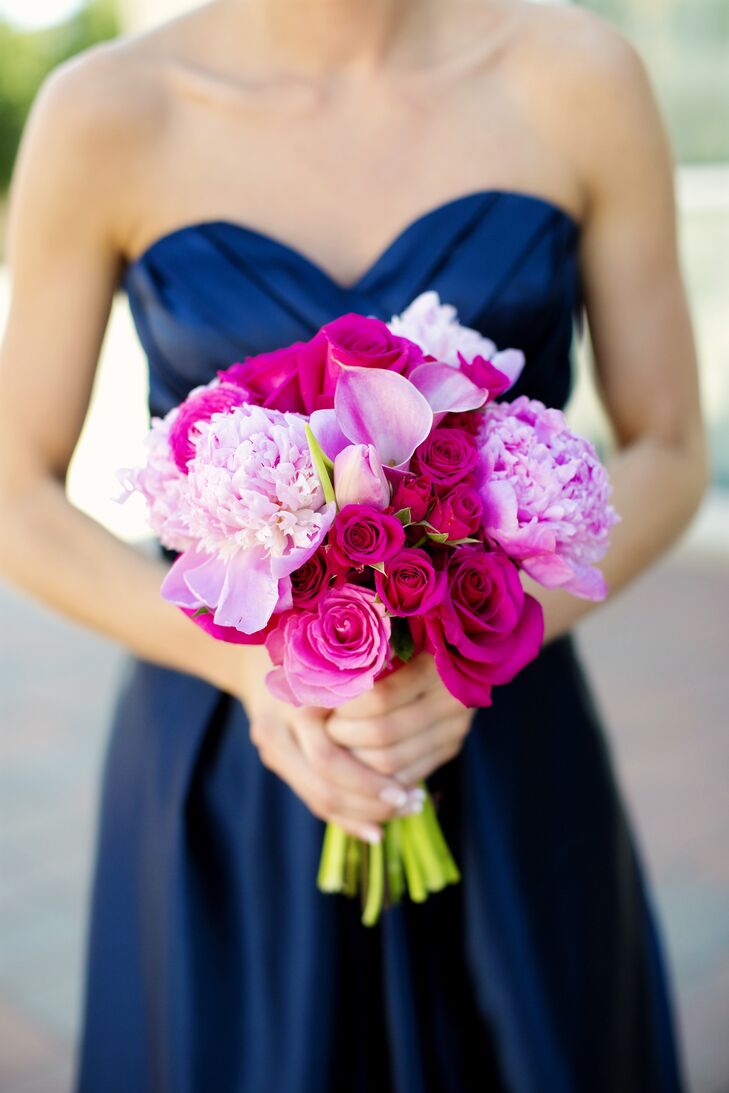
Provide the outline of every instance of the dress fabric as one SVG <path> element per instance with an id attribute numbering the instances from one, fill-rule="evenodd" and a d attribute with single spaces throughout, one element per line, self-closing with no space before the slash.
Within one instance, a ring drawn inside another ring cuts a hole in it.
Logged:
<path id="1" fill-rule="evenodd" d="M 105 755 L 87 938 L 82 1024 L 74 1088 L 77 1093 L 624 1093 L 679 1093 L 684 1087 L 669 971 L 650 888 L 615 776 L 603 725 L 571 633 L 549 643 L 513 682 L 493 689 L 493 706 L 477 710 L 461 752 L 427 778 L 445 835 L 461 870 L 462 881 L 427 899 L 386 909 L 375 928 L 361 925 L 359 900 L 318 892 L 315 881 L 325 826 L 280 778 L 261 764 L 241 702 L 193 675 L 169 670 L 128 654 Z M 527 365 L 507 399 L 523 393 L 562 408 L 571 391 L 573 322 L 582 322 L 582 296 L 577 258 L 581 226 L 568 212 L 543 197 L 514 191 L 480 189 L 448 201 L 411 221 L 354 284 L 340 285 L 311 258 L 273 236 L 232 220 L 198 221 L 162 235 L 124 269 L 122 282 L 149 365 L 150 412 L 160 416 L 218 370 L 246 356 L 311 337 L 323 323 L 348 310 L 390 319 L 426 288 L 456 307 L 459 319 L 505 347 L 523 348 Z"/>

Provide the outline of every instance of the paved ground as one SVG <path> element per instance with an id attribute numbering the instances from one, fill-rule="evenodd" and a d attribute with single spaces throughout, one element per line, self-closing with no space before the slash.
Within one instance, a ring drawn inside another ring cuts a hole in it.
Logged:
<path id="1" fill-rule="evenodd" d="M 729 1092 L 729 796 L 726 785 L 729 762 L 727 649 L 729 645 L 729 563 L 675 553 L 582 623 L 578 635 L 604 715 L 646 863 L 655 888 L 659 917 L 666 937 L 693 1093 Z M 0 608 L 4 622 L 3 685 L 0 691 L 0 721 L 4 727 L 0 757 L 0 1092 L 5 1093 L 65 1093 L 69 1088 L 78 1018 L 83 937 L 98 776 L 110 701 L 118 676 L 119 650 L 8 590 L 0 590 Z"/>

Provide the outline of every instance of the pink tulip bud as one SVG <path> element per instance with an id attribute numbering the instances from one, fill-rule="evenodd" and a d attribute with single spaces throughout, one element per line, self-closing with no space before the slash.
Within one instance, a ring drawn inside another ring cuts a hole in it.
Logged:
<path id="1" fill-rule="evenodd" d="M 372 506 L 381 511 L 388 505 L 390 498 L 389 486 L 375 448 L 372 444 L 351 444 L 342 450 L 334 459 L 334 486 L 337 503 L 340 508 L 350 504 L 363 504 Z"/>

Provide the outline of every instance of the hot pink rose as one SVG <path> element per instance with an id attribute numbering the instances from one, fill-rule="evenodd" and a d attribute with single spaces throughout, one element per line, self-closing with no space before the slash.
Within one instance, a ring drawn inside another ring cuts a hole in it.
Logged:
<path id="1" fill-rule="evenodd" d="M 482 519 L 482 505 L 478 491 L 468 483 L 462 482 L 437 499 L 427 521 L 439 532 L 447 534 L 449 539 L 456 540 L 474 536 L 478 533 Z"/>
<path id="2" fill-rule="evenodd" d="M 539 653 L 543 638 L 543 618 L 541 605 L 536 599 L 524 592 L 516 565 L 502 553 L 489 551 L 476 544 L 459 547 L 453 552 L 447 566 L 448 589 L 436 614 L 427 617 L 420 623 L 427 648 L 433 653 L 439 673 L 448 690 L 466 706 L 491 705 L 491 686 L 508 682 Z"/>
<path id="3" fill-rule="evenodd" d="M 432 610 L 442 600 L 445 588 L 445 574 L 436 570 L 430 557 L 424 550 L 413 548 L 403 550 L 387 565 L 386 574 L 376 571 L 375 576 L 375 583 L 378 594 L 390 613 L 397 616 L 423 615 Z"/>
<path id="4" fill-rule="evenodd" d="M 409 370 L 423 361 L 424 356 L 420 347 L 409 339 L 393 333 L 385 322 L 375 317 L 349 312 L 322 326 L 321 332 L 327 340 L 329 347 L 327 373 L 332 392 L 340 369 L 347 366 L 381 368 L 407 375 Z"/>
<path id="5" fill-rule="evenodd" d="M 274 350 L 250 356 L 217 373 L 222 380 L 242 386 L 247 391 L 246 400 L 271 409 L 309 414 L 319 408 L 333 405 L 332 398 L 323 400 L 328 342 L 319 331 L 309 341 L 298 341 Z"/>
<path id="6" fill-rule="evenodd" d="M 376 677 L 389 663 L 390 620 L 373 590 L 355 585 L 330 588 L 320 601 L 316 611 L 292 612 L 281 619 L 278 627 L 269 634 L 265 644 L 275 668 L 266 675 L 266 683 L 273 695 L 296 706 L 309 705 L 333 708 L 372 688 Z"/>
<path id="7" fill-rule="evenodd" d="M 477 386 L 488 389 L 488 401 L 491 401 L 513 385 L 515 380 L 496 367 L 491 360 L 478 354 L 469 361 L 459 352 L 460 371 Z"/>
<path id="8" fill-rule="evenodd" d="M 353 567 L 386 562 L 397 554 L 405 543 L 404 527 L 397 518 L 366 505 L 347 505 L 337 513 L 329 534 L 330 561 L 338 568 L 344 571 Z"/>
<path id="9" fill-rule="evenodd" d="M 298 608 L 312 608 L 317 604 L 327 590 L 330 573 L 323 553 L 321 548 L 291 575 L 293 605 Z"/>
<path id="10" fill-rule="evenodd" d="M 480 428 L 482 415 L 480 411 L 453 412 L 445 415 L 440 424 L 444 427 L 461 429 L 470 434 L 476 436 Z"/>
<path id="11" fill-rule="evenodd" d="M 432 503 L 434 495 L 433 482 L 428 475 L 420 475 L 406 474 L 398 478 L 391 502 L 392 509 L 396 512 L 406 508 L 410 508 L 412 521 L 421 521 L 425 516 Z"/>
<path id="12" fill-rule="evenodd" d="M 474 469 L 477 462 L 478 454 L 474 438 L 462 429 L 437 427 L 430 434 L 416 449 L 411 462 L 411 470 L 417 473 L 429 476 L 437 486 L 451 487 L 464 478 Z"/>
<path id="13" fill-rule="evenodd" d="M 170 449 L 176 465 L 184 474 L 188 473 L 188 463 L 196 453 L 192 437 L 199 432 L 199 427 L 202 423 L 210 421 L 214 413 L 226 411 L 243 403 L 246 392 L 238 385 L 228 382 L 221 382 L 195 388 L 181 404 L 170 429 L 169 436 Z"/>

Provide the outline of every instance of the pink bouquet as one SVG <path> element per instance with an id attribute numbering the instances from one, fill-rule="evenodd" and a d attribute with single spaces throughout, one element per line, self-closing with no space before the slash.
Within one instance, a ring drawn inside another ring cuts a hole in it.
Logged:
<path id="1" fill-rule="evenodd" d="M 427 290 L 390 322 L 350 312 L 322 326 L 311 339 L 235 362 L 162 418 L 152 418 L 145 465 L 119 472 L 127 495 L 139 491 L 147 500 L 150 523 L 164 545 L 179 553 L 160 586 L 162 595 L 218 640 L 265 644 L 273 665 L 265 680 L 273 695 L 292 704 L 333 708 L 372 688 L 374 682 L 424 650 L 432 655 L 444 686 L 466 707 L 489 706 L 493 686 L 508 682 L 538 654 L 543 640 L 542 606 L 521 585 L 520 568 L 542 584 L 598 601 L 607 593 L 596 564 L 606 552 L 609 529 L 619 518 L 609 503 L 609 479 L 590 442 L 572 433 L 562 412 L 522 396 L 513 401 L 493 401 L 515 384 L 525 361 L 520 350 L 501 350 L 478 332 L 458 324 L 455 309 Z M 327 824 L 318 877 L 320 889 L 362 895 L 364 923 L 375 923 L 382 907 L 399 900 L 406 886 L 416 902 L 460 878 L 423 780 L 423 813 L 394 818 L 385 824 L 383 843 L 365 844 L 334 824 Z"/>

